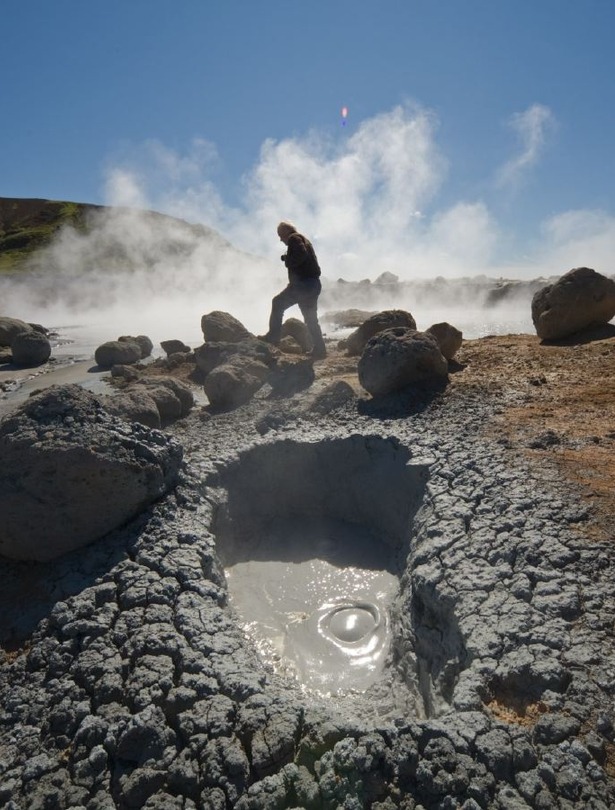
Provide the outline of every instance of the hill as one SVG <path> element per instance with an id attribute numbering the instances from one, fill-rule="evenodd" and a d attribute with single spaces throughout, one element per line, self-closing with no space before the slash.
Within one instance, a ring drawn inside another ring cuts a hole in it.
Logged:
<path id="1" fill-rule="evenodd" d="M 14 273 L 23 269 L 28 258 L 37 250 L 48 245 L 59 229 L 68 224 L 78 229 L 85 229 L 88 213 L 97 210 L 99 206 L 39 199 L 0 198 L 0 273 Z"/>
<path id="2" fill-rule="evenodd" d="M 38 252 L 50 246 L 54 238 L 64 229 L 69 228 L 77 234 L 86 236 L 103 227 L 105 240 L 99 244 L 102 255 L 97 255 L 95 259 L 127 259 L 124 241 L 116 229 L 105 228 L 105 223 L 122 216 L 138 220 L 140 226 L 159 234 L 165 234 L 167 252 L 177 255 L 189 252 L 197 241 L 207 240 L 216 249 L 233 251 L 233 247 L 214 230 L 201 225 L 193 225 L 182 220 L 152 211 L 118 208 L 76 202 L 29 198 L 12 198 L 0 197 L 0 274 L 9 275 L 20 274 L 28 270 L 37 269 L 35 258 Z"/>

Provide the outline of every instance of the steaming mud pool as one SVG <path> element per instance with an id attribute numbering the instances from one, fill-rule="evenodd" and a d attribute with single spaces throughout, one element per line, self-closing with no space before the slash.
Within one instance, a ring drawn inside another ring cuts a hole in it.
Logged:
<path id="1" fill-rule="evenodd" d="M 615 652 L 614 645 L 615 563 L 613 546 L 585 537 L 586 508 L 549 468 L 537 470 L 484 430 L 501 405 L 476 388 L 433 395 L 411 393 L 379 403 L 354 400 L 317 415 L 305 394 L 283 400 L 259 398 L 231 413 L 205 415 L 198 409 L 168 430 L 184 449 L 184 468 L 178 488 L 129 525 L 85 549 L 41 565 L 6 563 L 0 568 L 0 805 L 13 810 L 143 808 L 150 810 L 297 808 L 406 808 L 610 808 L 615 806 Z"/>
<path id="2" fill-rule="evenodd" d="M 294 676 L 306 688 L 324 695 L 337 695 L 349 691 L 364 691 L 381 679 L 391 647 L 390 611 L 399 587 L 399 576 L 407 550 L 412 517 L 424 488 L 425 468 L 408 465 L 409 454 L 396 444 L 378 437 L 353 437 L 305 443 L 288 440 L 248 450 L 219 477 L 225 488 L 218 510 L 216 523 L 217 547 L 226 572 L 230 598 L 239 620 L 265 661 L 278 673 Z"/>
<path id="3" fill-rule="evenodd" d="M 236 564 L 226 569 L 231 602 L 239 614 L 241 623 L 265 659 L 279 672 L 295 676 L 301 683 L 324 694 L 334 694 L 351 689 L 365 690 L 381 676 L 390 645 L 389 607 L 397 590 L 398 578 L 386 570 L 378 570 L 382 562 L 373 551 L 373 539 L 356 531 L 349 536 L 346 527 L 329 526 L 323 531 L 323 527 L 297 530 L 290 525 L 277 529 L 288 542 L 292 556 L 301 556 L 305 542 L 313 550 L 314 558 L 305 562 L 251 561 Z M 355 542 L 364 546 L 367 567 L 336 565 L 319 556 L 334 554 L 338 545 Z M 282 538 L 273 541 L 276 548 Z"/>

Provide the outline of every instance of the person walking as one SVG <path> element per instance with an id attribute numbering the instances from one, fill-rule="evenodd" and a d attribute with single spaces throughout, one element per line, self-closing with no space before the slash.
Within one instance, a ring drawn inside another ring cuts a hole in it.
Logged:
<path id="1" fill-rule="evenodd" d="M 287 221 L 281 221 L 276 229 L 279 237 L 288 249 L 281 257 L 288 271 L 288 286 L 273 298 L 268 333 L 262 338 L 276 346 L 280 341 L 284 312 L 293 305 L 298 304 L 312 342 L 311 358 L 315 360 L 325 359 L 327 353 L 317 314 L 317 303 L 321 290 L 321 270 L 312 244 L 305 236 L 298 232 L 295 226 Z"/>

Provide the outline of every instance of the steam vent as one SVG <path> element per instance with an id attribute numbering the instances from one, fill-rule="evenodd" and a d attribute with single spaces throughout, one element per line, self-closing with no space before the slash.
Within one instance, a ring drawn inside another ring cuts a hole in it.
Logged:
<path id="1" fill-rule="evenodd" d="M 307 393 L 279 399 L 266 393 L 232 411 L 209 414 L 195 410 L 167 430 L 184 451 L 176 486 L 131 520 L 92 544 L 43 563 L 3 560 L 0 569 L 0 806 L 16 810 L 43 808 L 99 810 L 261 810 L 292 808 L 327 810 L 581 808 L 615 808 L 615 652 L 613 642 L 615 568 L 612 542 L 589 536 L 587 507 L 552 466 L 530 464 L 527 454 L 512 451 L 498 429 L 503 403 L 482 390 L 451 386 L 445 393 L 405 394 L 384 401 L 348 399 L 325 412 L 312 409 Z M 127 423 L 101 417 L 96 424 L 124 436 Z M 142 427 L 155 442 L 171 440 L 161 432 Z"/>

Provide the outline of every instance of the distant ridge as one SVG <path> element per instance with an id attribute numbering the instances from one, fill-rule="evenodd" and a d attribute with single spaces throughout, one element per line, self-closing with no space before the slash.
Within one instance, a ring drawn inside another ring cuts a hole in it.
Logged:
<path id="1" fill-rule="evenodd" d="M 126 209 L 68 201 L 61 201 L 33 198 L 18 198 L 0 197 L 0 274 L 20 273 L 25 267 L 29 258 L 38 250 L 47 246 L 62 227 L 69 225 L 81 232 L 88 233 L 98 214 L 109 212 L 130 211 L 135 213 L 138 209 Z M 138 210 L 140 216 L 157 225 L 172 224 L 175 231 L 183 231 L 192 238 L 209 239 L 218 246 L 232 250 L 232 246 L 216 231 L 205 226 L 191 224 L 179 219 L 152 211 Z"/>
<path id="2" fill-rule="evenodd" d="M 71 224 L 81 229 L 89 213 L 101 208 L 97 206 L 70 202 L 23 198 L 8 198 L 0 197 L 0 272 L 11 272 L 17 270 L 34 251 L 48 244 L 56 232 L 65 224 Z"/>

